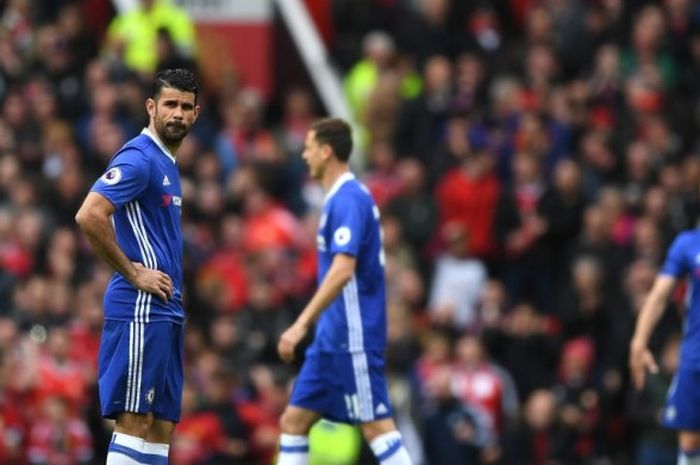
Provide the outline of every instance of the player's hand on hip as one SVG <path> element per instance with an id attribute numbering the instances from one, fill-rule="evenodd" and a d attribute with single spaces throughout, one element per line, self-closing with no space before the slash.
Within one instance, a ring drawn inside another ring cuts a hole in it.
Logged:
<path id="1" fill-rule="evenodd" d="M 280 337 L 278 345 L 278 352 L 281 358 L 284 362 L 288 363 L 294 360 L 294 355 L 296 347 L 305 336 L 308 330 L 306 326 L 295 323 L 286 330 Z"/>
<path id="2" fill-rule="evenodd" d="M 160 271 L 147 268 L 141 263 L 134 262 L 134 266 L 136 267 L 138 272 L 133 283 L 138 289 L 155 295 L 165 302 L 172 298 L 173 292 L 173 284 L 171 278 L 166 274 Z"/>
<path id="3" fill-rule="evenodd" d="M 642 389 L 644 385 L 645 372 L 648 370 L 649 372 L 654 374 L 659 371 L 658 367 L 649 349 L 644 345 L 638 345 L 633 342 L 630 347 L 630 357 L 629 364 L 633 383 L 637 389 Z"/>

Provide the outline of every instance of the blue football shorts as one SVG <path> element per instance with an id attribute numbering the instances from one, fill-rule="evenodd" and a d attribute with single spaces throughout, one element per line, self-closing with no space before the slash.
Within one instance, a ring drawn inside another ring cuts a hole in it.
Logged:
<path id="1" fill-rule="evenodd" d="M 662 424 L 667 427 L 678 430 L 695 431 L 700 431 L 700 370 L 696 370 L 679 367 L 669 388 L 663 414 Z"/>
<path id="2" fill-rule="evenodd" d="M 375 421 L 392 416 L 386 380 L 384 372 L 385 365 L 383 355 L 378 352 L 330 353 L 317 351 L 311 348 L 307 351 L 305 361 L 295 382 L 289 404 L 319 413 L 322 417 L 332 421 L 353 424 Z"/>
<path id="3" fill-rule="evenodd" d="M 102 333 L 98 361 L 98 385 L 102 415 L 107 418 L 115 418 L 119 413 L 129 412 L 146 414 L 150 412 L 158 419 L 176 422 L 180 420 L 183 379 L 183 355 L 184 349 L 183 324 L 170 321 L 136 322 L 105 320 Z"/>

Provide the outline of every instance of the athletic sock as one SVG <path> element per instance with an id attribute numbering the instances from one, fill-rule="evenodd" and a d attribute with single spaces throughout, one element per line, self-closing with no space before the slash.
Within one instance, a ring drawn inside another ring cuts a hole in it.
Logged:
<path id="1" fill-rule="evenodd" d="M 401 434 L 397 431 L 393 431 L 380 435 L 370 442 L 370 446 L 375 456 L 381 465 L 413 465 L 407 451 L 402 442 Z"/>
<path id="2" fill-rule="evenodd" d="M 156 463 L 159 465 L 168 465 L 169 444 L 145 442 L 143 448 L 143 453 L 152 461 L 148 463 Z"/>
<path id="3" fill-rule="evenodd" d="M 308 436 L 302 435 L 297 435 L 281 434 L 280 438 L 279 457 L 278 455 L 277 465 L 308 465 L 309 453 L 309 443 Z"/>
<path id="4" fill-rule="evenodd" d="M 690 450 L 686 450 L 680 449 L 678 457 L 678 465 L 700 465 L 700 449 Z"/>
<path id="5" fill-rule="evenodd" d="M 141 458 L 144 441 L 142 438 L 115 432 L 112 437 L 108 450 L 106 465 L 140 465 L 145 462 L 138 460 Z"/>

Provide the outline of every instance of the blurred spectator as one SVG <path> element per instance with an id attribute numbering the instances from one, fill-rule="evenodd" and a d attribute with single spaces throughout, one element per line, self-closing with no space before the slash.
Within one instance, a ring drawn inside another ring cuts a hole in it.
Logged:
<path id="1" fill-rule="evenodd" d="M 501 184 L 493 171 L 493 161 L 490 154 L 482 146 L 473 150 L 467 149 L 459 160 L 459 165 L 446 172 L 436 187 L 435 196 L 440 213 L 440 226 L 450 222 L 457 222 L 463 224 L 465 228 L 465 240 L 470 240 L 467 245 L 474 256 L 481 258 L 491 258 L 496 250 L 496 243 L 494 239 L 494 228 L 495 212 L 501 189 Z M 466 137 L 465 133 L 457 133 L 454 137 Z"/>
<path id="2" fill-rule="evenodd" d="M 390 215 L 395 217 L 400 222 L 402 235 L 418 256 L 422 259 L 427 244 L 432 238 L 437 222 L 438 213 L 434 198 L 428 192 L 426 186 L 426 176 L 419 161 L 408 159 L 400 162 L 397 168 L 397 174 L 401 181 L 402 187 L 401 193 L 387 205 L 386 212 Z"/>
<path id="3" fill-rule="evenodd" d="M 676 64 L 672 57 L 661 50 L 664 33 L 665 21 L 662 9 L 654 5 L 647 5 L 636 15 L 631 33 L 631 49 L 624 54 L 622 63 L 623 69 L 628 74 L 635 73 L 661 79 L 665 89 L 669 90 L 673 89 L 677 81 L 677 71 Z"/>
<path id="4" fill-rule="evenodd" d="M 531 305 L 524 302 L 515 306 L 499 326 L 487 329 L 484 333 L 484 343 L 489 353 L 493 355 L 495 361 L 504 367 L 515 378 L 519 398 L 526 399 L 534 389 L 550 387 L 556 379 L 555 368 L 558 362 L 560 343 L 559 338 L 556 334 L 556 325 L 553 320 L 537 314 L 536 309 Z"/>
<path id="5" fill-rule="evenodd" d="M 196 46 L 195 29 L 187 13 L 167 0 L 139 0 L 139 4 L 135 9 L 120 14 L 113 19 L 109 26 L 107 38 L 107 50 L 113 58 L 121 61 L 130 69 L 143 73 L 151 73 L 157 68 L 159 56 L 158 35 L 160 28 L 164 28 L 170 33 L 180 55 L 187 57 L 194 55 Z"/>
<path id="6" fill-rule="evenodd" d="M 454 394 L 465 403 L 480 410 L 488 420 L 489 429 L 494 438 L 500 438 L 505 432 L 513 429 L 517 420 L 519 405 L 515 383 L 507 371 L 491 362 L 479 338 L 472 335 L 464 335 L 457 341 L 455 349 L 455 360 L 453 364 L 452 385 Z"/>
<path id="7" fill-rule="evenodd" d="M 360 119 L 364 113 L 365 107 L 372 91 L 380 80 L 382 75 L 391 68 L 395 47 L 391 36 L 381 31 L 375 31 L 366 35 L 363 41 L 363 50 L 364 58 L 354 65 L 344 80 L 344 88 L 346 96 L 356 119 Z"/>
<path id="8" fill-rule="evenodd" d="M 426 61 L 423 71 L 423 88 L 421 93 L 414 98 L 403 101 L 399 109 L 394 137 L 394 143 L 398 154 L 402 157 L 410 156 L 418 158 L 425 162 L 432 146 L 436 143 L 441 132 L 452 103 L 453 93 L 452 70 L 452 63 L 443 55 L 433 55 Z M 426 167 L 429 163 L 424 163 Z"/>
<path id="9" fill-rule="evenodd" d="M 401 86 L 400 75 L 396 72 L 388 72 L 380 76 L 367 98 L 366 106 L 362 109 L 363 113 L 359 117 L 364 130 L 367 131 L 365 144 L 371 146 L 389 144 L 393 143 L 396 129 L 396 119 L 401 102 Z"/>
<path id="10" fill-rule="evenodd" d="M 542 465 L 554 463 L 576 463 L 576 451 L 574 445 L 574 438 L 570 429 L 559 422 L 555 397 L 549 390 L 536 390 L 528 397 L 523 414 L 523 427 L 517 430 L 515 434 L 508 439 L 504 455 L 505 463 L 516 465 Z"/>
<path id="11" fill-rule="evenodd" d="M 27 455 L 30 465 L 41 465 L 45 464 L 60 465 L 86 464 L 90 462 L 93 457 L 92 442 L 90 433 L 84 421 L 72 413 L 66 400 L 59 396 L 46 398 L 42 403 L 42 410 L 32 427 L 29 435 Z"/>
<path id="12" fill-rule="evenodd" d="M 241 333 L 245 334 L 246 350 L 251 359 L 258 363 L 273 364 L 277 362 L 277 344 L 279 337 L 293 321 L 293 314 L 283 305 L 270 282 L 254 276 L 249 285 L 249 298 L 246 306 L 240 313 L 238 319 Z"/>
<path id="13" fill-rule="evenodd" d="M 574 439 L 573 447 L 575 455 L 584 461 L 592 459 L 595 455 L 595 440 L 599 434 L 600 420 L 600 407 L 599 396 L 593 386 L 591 375 L 595 353 L 595 348 L 589 339 L 583 338 L 572 338 L 562 348 L 559 371 L 559 382 L 553 389 L 558 405 L 561 410 L 561 421 L 566 429 L 570 431 Z"/>
<path id="14" fill-rule="evenodd" d="M 426 63 L 431 55 L 442 55 L 452 58 L 456 53 L 456 47 L 459 43 L 456 32 L 452 28 L 450 15 L 452 7 L 450 0 L 420 0 L 416 2 L 417 8 L 400 23 L 397 33 L 401 47 L 406 50 L 414 56 L 419 67 Z"/>
<path id="15" fill-rule="evenodd" d="M 216 413 L 208 410 L 198 411 L 198 400 L 194 387 L 186 383 L 183 389 L 182 416 L 174 435 L 172 442 L 173 446 L 170 452 L 170 459 L 174 465 L 193 465 L 201 463 L 206 463 L 222 450 L 224 439 L 223 427 Z"/>
<path id="16" fill-rule="evenodd" d="M 180 50 L 174 40 L 171 31 L 166 27 L 160 27 L 157 31 L 157 50 L 156 71 L 167 69 L 189 69 L 194 70 L 196 66 L 190 55 Z"/>
<path id="17" fill-rule="evenodd" d="M 15 368 L 12 363 L 11 356 L 5 345 L 9 342 L 12 343 L 16 336 L 11 320 L 3 320 L 2 325 L 3 346 L 0 355 L 0 460 L 4 463 L 22 463 L 24 456 L 24 441 L 27 435 L 25 419 L 16 394 L 12 390 L 9 381 Z M 8 339 L 8 330 L 10 334 Z"/>
<path id="18" fill-rule="evenodd" d="M 223 117 L 223 124 L 216 139 L 215 148 L 222 171 L 222 178 L 226 181 L 239 165 L 249 163 L 253 161 L 271 161 L 280 154 L 276 153 L 278 149 L 271 132 L 268 128 L 263 127 L 263 111 L 261 97 L 255 90 L 247 89 L 234 96 L 225 98 L 222 104 L 221 112 Z"/>
<path id="19" fill-rule="evenodd" d="M 195 284 L 195 291 L 199 299 L 213 310 L 221 312 L 227 312 L 241 309 L 247 300 L 247 288 L 248 278 L 241 263 L 243 256 L 240 249 L 242 238 L 242 220 L 236 215 L 224 215 L 220 223 L 220 244 L 218 250 L 213 254 L 200 267 Z"/>
<path id="20" fill-rule="evenodd" d="M 481 450 L 493 444 L 492 430 L 488 419 L 476 409 L 462 402 L 452 394 L 450 378 L 450 369 L 446 366 L 441 366 L 431 377 L 427 386 L 430 403 L 425 412 L 425 447 L 428 463 L 434 465 L 451 463 L 476 464 L 480 463 Z"/>
<path id="21" fill-rule="evenodd" d="M 566 159 L 559 162 L 555 167 L 552 181 L 542 196 L 540 206 L 540 211 L 547 228 L 542 238 L 548 245 L 550 253 L 548 260 L 554 283 L 561 283 L 563 276 L 561 271 L 565 269 L 568 261 L 567 248 L 575 239 L 581 228 L 585 202 L 581 181 L 581 174 L 580 167 L 574 160 Z"/>
<path id="22" fill-rule="evenodd" d="M 396 157 L 390 144 L 382 143 L 375 143 L 369 150 L 369 163 L 372 169 L 365 178 L 363 182 L 370 191 L 378 208 L 383 211 L 387 204 L 399 195 L 403 187 L 402 181 L 397 175 L 397 170 Z"/>
<path id="23" fill-rule="evenodd" d="M 429 396 L 427 384 L 429 381 L 440 368 L 448 365 L 451 357 L 451 349 L 450 340 L 446 334 L 438 331 L 432 331 L 425 335 L 422 342 L 423 348 L 422 352 L 416 361 L 414 369 L 415 382 L 417 383 L 421 396 Z"/>
<path id="24" fill-rule="evenodd" d="M 497 208 L 495 229 L 506 258 L 504 275 L 506 287 L 511 302 L 519 301 L 523 299 L 533 299 L 541 310 L 548 310 L 547 294 L 552 282 L 551 251 L 547 242 L 543 239 L 549 226 L 542 214 L 542 197 L 544 193 L 544 183 L 541 163 L 535 154 L 522 152 L 513 157 L 513 184 L 502 192 Z"/>
<path id="25" fill-rule="evenodd" d="M 205 399 L 201 410 L 213 412 L 217 417 L 222 429 L 222 436 L 219 446 L 213 455 L 206 463 L 210 465 L 218 465 L 233 464 L 242 465 L 254 463 L 247 443 L 249 434 L 248 429 L 239 414 L 234 403 L 232 394 L 235 387 L 235 382 L 232 376 L 226 370 L 216 374 L 208 385 L 208 389 L 204 393 Z"/>
<path id="26" fill-rule="evenodd" d="M 463 225 L 455 222 L 445 224 L 442 229 L 443 242 L 447 244 L 447 250 L 436 261 L 431 293 L 428 305 L 432 321 L 436 324 L 463 329 L 474 327 L 479 319 L 477 313 L 477 304 L 487 277 L 485 267 L 479 260 L 472 257 L 469 247 L 469 238 Z"/>

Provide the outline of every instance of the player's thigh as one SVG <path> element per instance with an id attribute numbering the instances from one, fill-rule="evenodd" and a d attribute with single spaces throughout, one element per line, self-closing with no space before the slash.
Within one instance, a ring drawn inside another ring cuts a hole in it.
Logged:
<path id="1" fill-rule="evenodd" d="M 99 388 L 102 413 L 107 418 L 117 418 L 121 413 L 147 414 L 153 412 L 158 418 L 173 421 L 179 420 L 179 400 L 164 419 L 152 408 L 161 404 L 172 382 L 166 371 L 171 369 L 173 354 L 173 326 L 179 326 L 169 321 L 148 322 L 136 321 L 127 322 L 113 321 L 106 321 L 104 325 L 99 357 Z"/>
<path id="2" fill-rule="evenodd" d="M 170 444 L 171 439 L 176 425 L 174 422 L 154 418 L 146 437 L 147 442 L 162 444 Z"/>
<path id="3" fill-rule="evenodd" d="M 102 329 L 98 359 L 98 386 L 102 415 L 108 418 L 117 419 L 123 412 L 140 413 L 132 407 L 133 394 L 135 385 L 133 381 L 137 362 L 134 351 L 134 344 L 138 337 L 134 323 L 126 321 L 105 320 Z"/>
<path id="4" fill-rule="evenodd" d="M 163 376 L 159 388 L 154 391 L 151 410 L 155 419 L 174 424 L 180 420 L 184 373 L 183 363 L 184 343 L 184 324 L 169 322 L 160 337 L 160 346 L 158 350 L 162 350 Z"/>
<path id="5" fill-rule="evenodd" d="M 120 433 L 142 438 L 146 438 L 153 422 L 153 417 L 149 414 L 142 414 L 127 412 L 117 414 L 114 431 Z"/>
<path id="6" fill-rule="evenodd" d="M 321 416 L 320 413 L 300 407 L 292 405 L 288 405 L 280 418 L 280 426 L 282 433 L 296 435 L 306 435 L 309 431 L 315 422 L 319 420 Z"/>
<path id="7" fill-rule="evenodd" d="M 388 397 L 388 390 L 384 371 L 385 367 L 383 357 L 380 353 L 368 352 L 358 352 L 347 354 L 331 354 L 332 360 L 325 373 L 331 386 L 330 407 L 331 414 L 327 417 L 332 420 L 348 423 L 359 424 L 376 422 L 391 417 L 391 409 Z"/>
<path id="8" fill-rule="evenodd" d="M 687 441 L 690 443 L 696 435 L 700 435 L 700 370 L 694 370 L 681 367 L 676 373 L 669 389 L 663 413 L 663 424 L 668 427 L 679 431 L 686 432 L 683 436 L 688 437 Z"/>
<path id="9" fill-rule="evenodd" d="M 290 397 L 289 406 L 285 411 L 280 420 L 282 431 L 289 434 L 305 434 L 304 428 L 311 427 L 307 420 L 327 415 L 329 400 L 329 389 L 324 372 L 328 369 L 324 364 L 324 354 L 312 351 L 308 351 L 299 373 L 295 380 Z M 309 416 L 305 412 L 313 412 Z"/>

